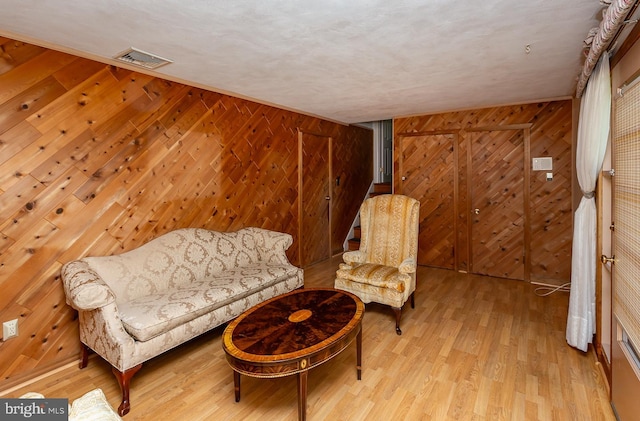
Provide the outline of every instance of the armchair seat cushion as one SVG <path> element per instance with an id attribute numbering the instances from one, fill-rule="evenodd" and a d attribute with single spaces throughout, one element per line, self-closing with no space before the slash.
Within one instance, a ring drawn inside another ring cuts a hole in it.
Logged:
<path id="1" fill-rule="evenodd" d="M 213 278 L 198 280 L 185 285 L 144 296 L 121 304 L 118 308 L 123 325 L 126 331 L 138 341 L 147 341 L 176 327 L 189 322 L 201 316 L 273 285 L 287 278 L 297 275 L 297 268 L 290 265 L 249 265 L 232 269 L 225 271 L 223 276 L 219 275 Z"/>
<path id="2" fill-rule="evenodd" d="M 411 280 L 411 275 L 400 273 L 397 267 L 394 267 L 371 263 L 364 263 L 351 267 L 346 264 L 341 264 L 337 272 L 337 277 L 350 280 L 354 282 L 358 282 L 381 288 L 391 289 L 403 293 L 407 285 Z"/>
<path id="3" fill-rule="evenodd" d="M 335 288 L 353 293 L 365 303 L 375 302 L 384 304 L 396 308 L 402 307 L 408 296 L 408 291 L 401 292 L 394 288 L 379 287 L 366 282 L 359 282 L 348 279 L 337 277 L 334 284 Z"/>

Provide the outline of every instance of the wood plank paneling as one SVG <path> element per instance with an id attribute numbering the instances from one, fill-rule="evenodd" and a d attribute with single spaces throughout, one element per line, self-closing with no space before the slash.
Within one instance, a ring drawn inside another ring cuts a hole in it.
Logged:
<path id="1" fill-rule="evenodd" d="M 45 51 L 45 49 L 41 47 L 24 43 L 24 42 L 17 41 L 2 37 L 0 40 L 0 74 L 8 73 L 12 69 L 31 59 Z"/>
<path id="2" fill-rule="evenodd" d="M 518 126 L 529 130 L 529 149 L 525 151 L 525 157 L 553 157 L 553 181 L 546 181 L 546 171 L 530 171 L 530 161 L 525 164 L 530 176 L 521 189 L 530 191 L 526 204 L 529 209 L 528 225 L 524 227 L 530 240 L 528 246 L 530 251 L 527 264 L 531 281 L 559 284 L 569 281 L 572 232 L 572 176 L 571 152 L 572 148 L 572 101 L 549 102 L 509 106 L 400 118 L 394 120 L 395 138 L 429 133 L 446 132 L 458 134 L 458 196 L 459 207 L 457 217 L 456 262 L 458 270 L 469 270 L 468 257 L 469 253 L 471 193 L 474 180 L 468 180 L 468 168 L 472 165 L 469 138 L 474 130 L 491 128 L 498 130 Z M 399 147 L 397 141 L 395 146 L 394 177 L 395 188 L 399 189 L 398 165 Z"/>
<path id="3" fill-rule="evenodd" d="M 45 107 L 51 102 L 67 91 L 53 76 L 49 76 L 9 100 L 3 103 L 0 109 L 0 116 L 2 116 L 2 120 L 0 120 L 0 134 L 25 119 L 25 114 L 30 115 Z"/>
<path id="4" fill-rule="evenodd" d="M 572 164 L 571 142 L 572 136 L 572 107 L 569 101 L 548 103 L 541 107 L 538 119 L 534 121 L 531 130 L 531 157 L 553 156 L 553 181 L 546 181 L 546 171 L 532 171 L 530 180 L 531 244 L 531 279 L 543 281 L 547 280 L 558 281 L 553 283 L 570 282 L 571 245 L 573 228 L 573 216 L 571 202 Z"/>
<path id="5" fill-rule="evenodd" d="M 76 57 L 50 50 L 43 50 L 33 51 L 37 53 L 23 62 L 17 61 L 4 72 L 0 76 L 0 104 L 4 104 L 8 100 L 20 93 L 32 87 L 75 60 Z M 29 44 L 21 44 L 17 49 L 23 48 L 27 49 L 31 47 Z M 26 54 L 24 58 L 29 57 Z"/>
<path id="6" fill-rule="evenodd" d="M 360 204 L 352 198 L 365 196 L 372 174 L 372 142 L 372 132 L 365 128 L 351 127 L 156 78 L 12 40 L 0 39 L 0 290 L 0 321 L 19 318 L 19 337 L 0 343 L 0 390 L 79 357 L 76 313 L 66 304 L 58 272 L 63 263 L 88 255 L 106 255 L 128 250 L 172 229 L 189 226 L 220 230 L 235 230 L 249 225 L 291 233 L 295 241 L 288 254 L 294 264 L 299 264 L 298 244 L 307 240 L 298 230 L 298 129 L 330 136 L 336 149 L 331 159 L 344 180 L 333 202 L 338 219 L 348 220 L 334 225 L 332 235 L 341 245 Z M 307 153 L 315 155 L 314 145 Z"/>
<path id="7" fill-rule="evenodd" d="M 301 242 L 300 256 L 301 266 L 307 266 L 327 259 L 331 256 L 330 241 L 330 178 L 330 167 L 331 139 L 327 137 L 299 131 L 301 177 L 300 182 L 300 232 L 308 241 Z"/>
<path id="8" fill-rule="evenodd" d="M 400 193 L 420 200 L 420 230 L 418 246 L 418 264 L 449 269 L 455 269 L 456 215 L 455 198 L 456 172 L 454 146 L 458 137 L 453 134 L 434 134 L 417 136 L 401 136 L 396 139 L 401 150 L 400 179 L 401 188 Z"/>
<path id="9" fill-rule="evenodd" d="M 457 212 L 456 216 L 457 220 L 456 241 L 455 245 L 456 249 L 456 270 L 468 272 L 470 263 L 470 236 L 471 214 L 468 205 L 471 193 L 472 183 L 466 171 L 458 171 L 457 202 Z M 457 138 L 458 146 L 458 158 L 455 162 L 458 168 L 466 168 L 470 167 L 471 153 L 466 137 L 458 134 Z"/>

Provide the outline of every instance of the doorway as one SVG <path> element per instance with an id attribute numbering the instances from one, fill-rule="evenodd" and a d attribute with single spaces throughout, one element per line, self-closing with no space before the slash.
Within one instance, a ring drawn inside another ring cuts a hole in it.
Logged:
<path id="1" fill-rule="evenodd" d="M 381 122 L 382 128 L 382 148 L 383 152 L 382 173 L 382 178 L 380 181 L 384 183 L 392 183 L 393 167 L 393 131 L 392 120 L 385 120 Z"/>
<path id="2" fill-rule="evenodd" d="M 300 235 L 299 248 L 300 262 L 303 267 L 328 259 L 331 255 L 331 200 L 332 196 L 331 185 L 331 137 L 298 130 L 299 146 L 299 187 L 300 191 L 299 222 L 299 231 Z"/>

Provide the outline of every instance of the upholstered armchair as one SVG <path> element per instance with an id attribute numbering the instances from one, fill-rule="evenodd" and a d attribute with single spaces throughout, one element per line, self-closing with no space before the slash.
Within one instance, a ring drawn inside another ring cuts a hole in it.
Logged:
<path id="1" fill-rule="evenodd" d="M 343 254 L 344 263 L 341 263 L 336 274 L 335 288 L 351 292 L 357 296 L 365 303 L 375 302 L 391 306 L 396 314 L 396 334 L 401 335 L 400 323 L 402 307 L 411 297 L 411 307 L 415 306 L 414 296 L 416 281 L 419 217 L 419 201 L 403 195 L 379 195 L 364 201 L 360 210 L 361 236 L 360 249 L 356 251 L 348 251 Z"/>

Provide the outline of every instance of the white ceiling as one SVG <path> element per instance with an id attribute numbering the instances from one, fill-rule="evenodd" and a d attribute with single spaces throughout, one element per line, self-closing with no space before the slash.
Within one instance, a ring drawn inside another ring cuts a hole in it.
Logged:
<path id="1" fill-rule="evenodd" d="M 0 0 L 0 34 L 107 62 L 115 55 L 132 46 L 175 61 L 157 70 L 163 77 L 346 123 L 371 121 L 406 115 L 544 100 L 573 95 L 582 60 L 583 40 L 591 28 L 598 25 L 602 7 L 596 0 L 230 0 Z"/>

